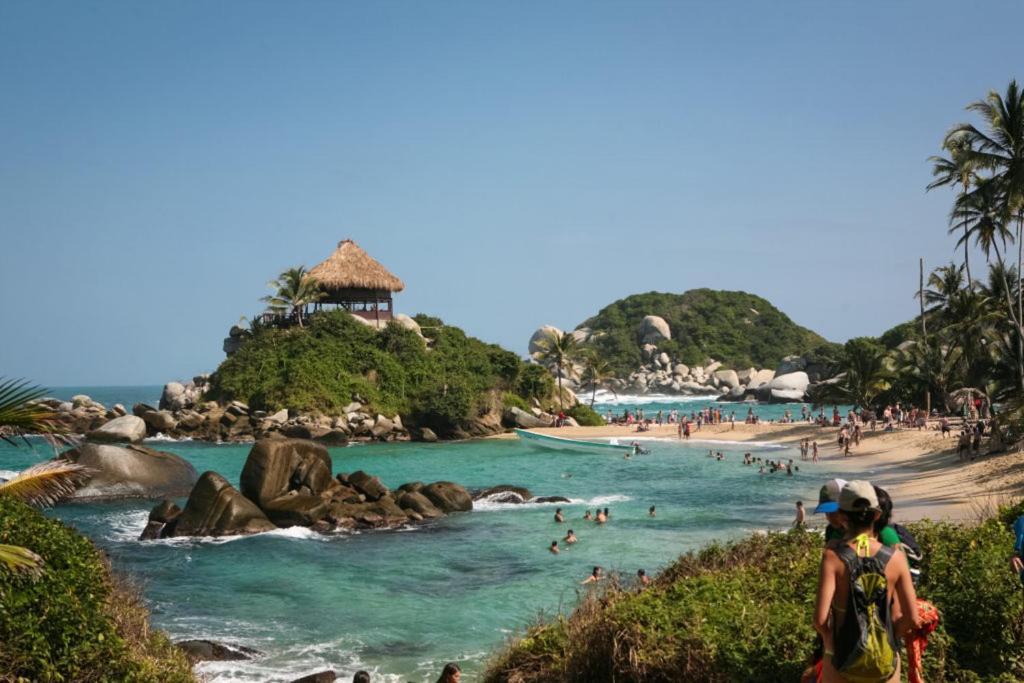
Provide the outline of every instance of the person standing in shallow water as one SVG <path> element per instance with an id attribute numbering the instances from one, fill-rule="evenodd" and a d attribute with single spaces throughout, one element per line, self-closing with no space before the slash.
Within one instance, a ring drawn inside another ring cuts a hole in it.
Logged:
<path id="1" fill-rule="evenodd" d="M 592 574 L 585 579 L 580 585 L 584 585 L 597 582 L 603 579 L 601 566 L 595 566 L 593 569 Z"/>
<path id="2" fill-rule="evenodd" d="M 436 683 L 460 683 L 461 673 L 460 667 L 454 663 L 448 663 L 445 666 L 441 674 Z"/>
<path id="3" fill-rule="evenodd" d="M 549 547 L 549 551 L 553 554 L 559 554 L 560 551 L 558 547 L 558 543 L 556 539 L 551 542 L 551 544 Z"/>
<path id="4" fill-rule="evenodd" d="M 554 521 L 557 523 L 564 523 L 564 517 L 560 507 L 556 509 L 554 516 Z"/>

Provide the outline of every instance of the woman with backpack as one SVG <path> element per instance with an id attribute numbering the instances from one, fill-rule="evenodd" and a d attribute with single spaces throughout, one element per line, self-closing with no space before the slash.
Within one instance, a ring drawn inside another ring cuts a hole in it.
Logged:
<path id="1" fill-rule="evenodd" d="M 873 525 L 882 512 L 875 491 L 868 481 L 851 481 L 844 486 L 839 497 L 838 514 L 846 533 L 843 539 L 830 544 L 823 555 L 814 620 L 814 626 L 824 641 L 824 655 L 821 665 L 821 680 L 825 682 L 859 681 L 883 683 L 900 681 L 900 664 L 897 635 L 918 626 L 915 592 L 905 554 L 886 547 L 878 539 Z M 899 629 L 893 622 L 893 602 L 898 602 L 902 616 Z"/>

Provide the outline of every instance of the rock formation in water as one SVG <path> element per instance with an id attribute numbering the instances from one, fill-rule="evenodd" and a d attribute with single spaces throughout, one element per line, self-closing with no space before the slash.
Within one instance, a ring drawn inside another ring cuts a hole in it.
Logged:
<path id="1" fill-rule="evenodd" d="M 142 539 L 184 536 L 219 536 L 255 533 L 294 526 L 308 527 L 321 532 L 359 528 L 390 528 L 472 510 L 472 498 L 466 489 L 455 483 L 443 481 L 426 484 L 416 482 L 403 485 L 392 492 L 376 477 L 362 471 L 332 476 L 332 461 L 325 447 L 309 440 L 291 439 L 265 439 L 256 443 L 251 450 L 242 471 L 238 490 L 216 472 L 205 472 L 194 486 L 183 511 L 168 500 L 154 507 Z"/>

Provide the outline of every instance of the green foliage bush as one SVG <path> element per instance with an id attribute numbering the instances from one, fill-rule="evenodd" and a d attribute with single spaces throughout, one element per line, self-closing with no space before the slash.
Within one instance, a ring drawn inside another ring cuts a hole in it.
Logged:
<path id="1" fill-rule="evenodd" d="M 565 411 L 566 415 L 575 419 L 580 426 L 603 426 L 606 424 L 604 419 L 588 405 L 580 403 Z"/>
<path id="2" fill-rule="evenodd" d="M 336 413 L 356 398 L 388 416 L 399 413 L 413 425 L 431 428 L 441 436 L 450 435 L 478 415 L 492 408 L 495 394 L 510 393 L 525 399 L 550 397 L 553 385 L 548 372 L 523 362 L 513 353 L 466 335 L 461 329 L 443 324 L 439 319 L 421 315 L 415 318 L 432 342 L 429 350 L 422 337 L 394 322 L 380 332 L 356 321 L 344 311 L 331 311 L 314 314 L 305 328 L 257 328 L 236 353 L 224 361 L 212 376 L 209 397 L 218 400 L 242 400 L 253 408 L 274 411 L 283 408 Z"/>
<path id="3" fill-rule="evenodd" d="M 44 558 L 45 570 L 38 582 L 0 569 L 0 680 L 93 681 L 185 682 L 194 680 L 184 655 L 160 633 L 139 633 L 138 622 L 145 623 L 144 615 L 126 613 L 127 601 L 111 577 L 103 558 L 90 541 L 68 527 L 11 498 L 0 495 L 0 543 L 26 546 Z"/>
<path id="4" fill-rule="evenodd" d="M 638 328 L 645 315 L 656 315 L 664 318 L 671 328 L 673 339 L 658 343 L 659 349 L 689 365 L 702 364 L 709 358 L 715 358 L 730 367 L 740 368 L 752 366 L 774 368 L 784 356 L 826 350 L 833 346 L 818 334 L 797 325 L 765 299 L 743 292 L 698 289 L 679 294 L 651 292 L 633 295 L 612 303 L 580 325 L 602 333 L 593 344 L 620 377 L 636 369 L 642 361 Z"/>
<path id="5" fill-rule="evenodd" d="M 719 544 L 679 557 L 643 592 L 612 587 L 603 594 L 587 596 L 570 616 L 534 626 L 493 659 L 484 679 L 492 683 L 546 681 L 796 681 L 809 662 L 814 636 L 811 623 L 822 544 L 820 535 L 797 531 L 750 537 L 724 546 Z M 1000 517 L 972 526 L 925 522 L 910 526 L 926 554 L 919 595 L 938 606 L 943 623 L 932 636 L 923 661 L 926 681 L 1011 681 L 1024 679 L 1024 598 L 1017 579 L 1009 570 L 1007 561 L 1013 540 L 1007 526 L 1012 510 L 1004 510 Z"/>

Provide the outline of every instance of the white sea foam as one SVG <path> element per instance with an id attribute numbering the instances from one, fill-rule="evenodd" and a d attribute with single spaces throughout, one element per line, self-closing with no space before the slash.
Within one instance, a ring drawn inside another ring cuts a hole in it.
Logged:
<path id="1" fill-rule="evenodd" d="M 599 390 L 596 394 L 594 402 L 595 406 L 600 405 L 642 405 L 656 403 L 670 403 L 668 404 L 713 401 L 718 398 L 719 394 L 699 395 L 692 396 L 684 395 L 656 394 L 635 395 L 625 394 L 615 394 L 609 391 Z M 585 392 L 576 395 L 579 401 L 589 403 L 591 394 Z"/>
<path id="2" fill-rule="evenodd" d="M 193 437 L 185 437 L 177 438 L 158 432 L 157 434 L 151 437 L 147 437 L 144 441 L 161 442 L 189 442 L 193 441 Z"/>
<path id="3" fill-rule="evenodd" d="M 590 499 L 576 498 L 570 498 L 568 502 L 537 502 L 527 501 L 522 503 L 498 502 L 490 499 L 507 494 L 497 493 L 473 502 L 473 511 L 519 510 L 572 505 L 599 506 L 609 505 L 613 503 L 625 502 L 631 500 L 630 496 L 616 494 L 594 497 Z"/>
<path id="4" fill-rule="evenodd" d="M 361 660 L 356 650 L 362 645 L 348 637 L 336 640 L 310 644 L 295 644 L 273 652 L 273 638 L 267 644 L 269 650 L 262 656 L 245 661 L 201 662 L 195 670 L 213 683 L 246 681 L 291 680 L 310 673 L 330 669 L 339 673 L 339 680 L 350 680 L 356 671 L 361 669 L 370 672 L 372 680 L 388 683 L 400 683 L 404 677 L 394 674 L 385 673 Z M 262 644 L 257 638 L 245 645 L 261 649 Z M 218 634 L 198 636 L 192 634 L 188 637 L 207 637 L 217 641 Z M 243 628 L 242 633 L 250 629 Z"/>
<path id="5" fill-rule="evenodd" d="M 217 537 L 207 536 L 198 537 L 188 536 L 140 541 L 139 537 L 148 520 L 148 512 L 143 509 L 111 515 L 107 519 L 110 529 L 110 539 L 121 542 L 135 542 L 151 544 L 161 544 L 175 546 L 189 546 L 197 544 L 217 545 L 257 537 L 275 537 L 298 540 L 329 541 L 332 534 L 323 534 L 305 527 L 295 526 L 254 534 Z M 356 532 L 340 532 L 339 535 L 349 535 Z"/>
<path id="6" fill-rule="evenodd" d="M 12 479 L 17 476 L 21 472 L 12 470 L 0 470 L 0 479 L 8 480 Z"/>

